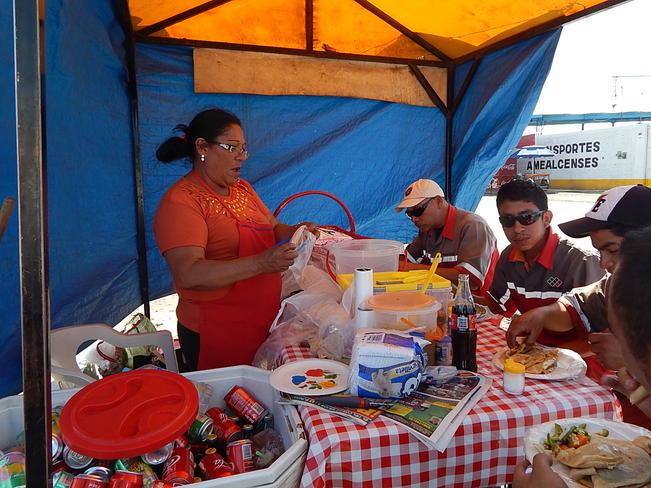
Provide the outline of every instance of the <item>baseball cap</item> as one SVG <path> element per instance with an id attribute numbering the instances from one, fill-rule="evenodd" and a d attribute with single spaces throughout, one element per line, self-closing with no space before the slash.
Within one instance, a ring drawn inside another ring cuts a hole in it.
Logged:
<path id="1" fill-rule="evenodd" d="M 614 224 L 635 227 L 642 227 L 651 224 L 651 188 L 640 184 L 614 187 L 602 193 L 597 199 L 591 210 L 586 213 L 584 217 L 559 224 L 559 228 L 568 236 L 576 238 L 585 237 L 591 232 L 610 227 Z"/>
<path id="2" fill-rule="evenodd" d="M 407 187 L 404 193 L 404 199 L 395 209 L 396 213 L 402 211 L 402 209 L 412 207 L 419 204 L 419 203 L 428 198 L 436 197 L 437 196 L 444 197 L 444 193 L 440 186 L 435 181 L 428 179 L 419 179 Z"/>

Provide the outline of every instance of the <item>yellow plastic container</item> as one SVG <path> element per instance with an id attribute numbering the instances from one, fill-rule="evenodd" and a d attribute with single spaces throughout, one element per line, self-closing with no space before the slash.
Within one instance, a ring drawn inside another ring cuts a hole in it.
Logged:
<path id="1" fill-rule="evenodd" d="M 413 270 L 401 272 L 373 272 L 374 288 L 374 294 L 382 293 L 392 291 L 417 291 L 421 289 L 422 285 L 427 279 L 429 270 L 424 269 L 420 270 Z M 432 278 L 425 294 L 435 298 L 440 305 L 437 315 L 437 326 L 447 329 L 448 309 L 448 304 L 451 297 L 452 290 L 450 281 L 436 274 Z M 353 280 L 353 274 L 341 274 L 337 275 L 337 283 L 345 290 L 350 286 Z"/>

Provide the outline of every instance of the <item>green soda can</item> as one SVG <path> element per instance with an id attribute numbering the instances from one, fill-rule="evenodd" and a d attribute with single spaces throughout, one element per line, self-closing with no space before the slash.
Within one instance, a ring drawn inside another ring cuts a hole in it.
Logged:
<path id="1" fill-rule="evenodd" d="M 72 484 L 74 479 L 74 475 L 68 472 L 62 470 L 58 471 L 52 475 L 52 488 L 70 488 Z"/>
<path id="2" fill-rule="evenodd" d="M 20 449 L 15 449 L 8 452 L 0 458 L 0 488 L 26 488 L 25 469 L 25 459 L 24 452 Z"/>
<path id="3" fill-rule="evenodd" d="M 198 414 L 194 421 L 189 428 L 187 433 L 190 440 L 198 442 L 202 442 L 206 440 L 208 435 L 212 433 L 213 427 L 213 419 L 207 415 L 202 414 Z"/>

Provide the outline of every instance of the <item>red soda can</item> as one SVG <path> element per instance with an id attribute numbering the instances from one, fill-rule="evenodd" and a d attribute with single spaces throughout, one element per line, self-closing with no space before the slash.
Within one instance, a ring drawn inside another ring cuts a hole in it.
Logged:
<path id="1" fill-rule="evenodd" d="M 110 478 L 109 488 L 143 488 L 143 478 L 141 473 L 132 472 L 128 471 L 117 470 L 114 475 Z"/>
<path id="2" fill-rule="evenodd" d="M 255 463 L 252 440 L 242 439 L 228 444 L 226 453 L 228 460 L 233 466 L 235 473 L 239 474 L 253 470 Z"/>
<path id="3" fill-rule="evenodd" d="M 162 477 L 163 481 L 180 484 L 189 484 L 193 482 L 194 474 L 194 460 L 190 449 L 178 447 L 173 450 L 171 457 L 165 462 Z"/>
<path id="4" fill-rule="evenodd" d="M 199 467 L 203 474 L 204 479 L 209 480 L 233 475 L 234 473 L 230 464 L 225 461 L 223 457 L 216 452 L 210 452 L 205 455 L 199 463 Z M 213 451 L 213 449 L 209 450 Z"/>
<path id="5" fill-rule="evenodd" d="M 264 417 L 269 411 L 266 407 L 262 404 L 251 394 L 242 387 L 237 385 L 228 392 L 224 398 L 227 405 L 240 416 L 245 418 L 252 424 L 254 424 Z"/>
<path id="6" fill-rule="evenodd" d="M 108 482 L 101 478 L 100 476 L 84 474 L 76 475 L 69 488 L 108 488 L 109 486 Z"/>
<path id="7" fill-rule="evenodd" d="M 148 488 L 174 488 L 175 486 L 179 486 L 179 485 L 166 481 L 161 480 L 157 480 Z"/>
<path id="8" fill-rule="evenodd" d="M 181 434 L 174 442 L 175 446 L 173 447 L 188 447 L 189 441 L 188 437 L 184 434 Z"/>
<path id="9" fill-rule="evenodd" d="M 227 445 L 228 443 L 233 442 L 242 438 L 242 434 L 240 426 L 232 420 L 229 417 L 222 409 L 215 407 L 208 410 L 206 414 L 213 419 L 213 432 L 218 438 L 223 445 Z"/>

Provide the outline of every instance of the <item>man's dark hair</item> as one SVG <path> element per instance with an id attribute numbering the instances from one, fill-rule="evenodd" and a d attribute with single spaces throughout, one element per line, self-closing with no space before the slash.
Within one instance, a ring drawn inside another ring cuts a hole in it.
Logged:
<path id="1" fill-rule="evenodd" d="M 649 348 L 651 348 L 651 226 L 627 233 L 620 249 L 620 255 L 618 264 L 612 279 L 609 300 L 612 312 L 616 314 L 618 322 L 628 345 L 636 359 L 647 365 Z"/>
<path id="2" fill-rule="evenodd" d="M 548 210 L 548 201 L 547 196 L 543 189 L 532 180 L 524 177 L 516 177 L 511 180 L 500 187 L 497 194 L 496 203 L 498 207 L 505 201 L 521 201 L 530 202 L 536 205 L 539 210 Z"/>

